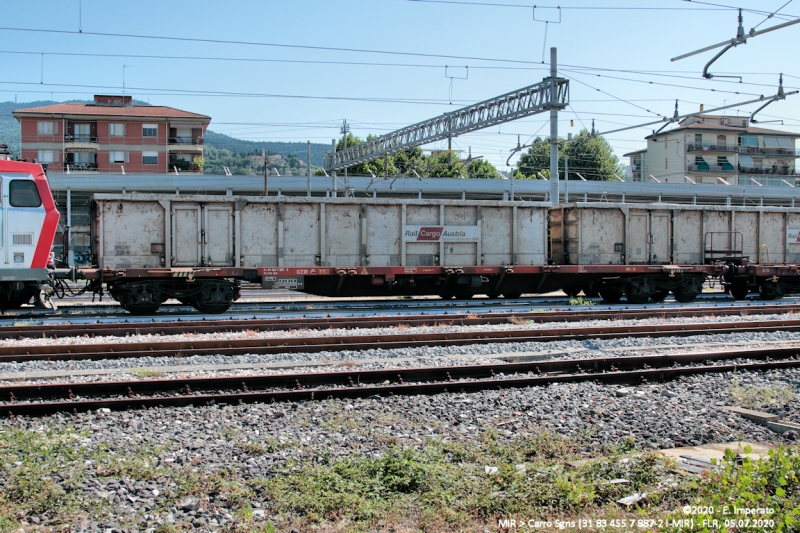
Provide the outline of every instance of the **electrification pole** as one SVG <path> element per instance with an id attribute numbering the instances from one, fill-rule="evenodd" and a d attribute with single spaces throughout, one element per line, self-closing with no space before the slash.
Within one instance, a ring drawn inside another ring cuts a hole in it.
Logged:
<path id="1" fill-rule="evenodd" d="M 350 129 L 345 119 L 343 125 L 341 129 L 341 133 L 343 134 L 343 150 L 347 150 L 347 139 L 348 133 Z M 348 175 L 347 168 L 345 165 L 344 169 L 345 191 L 349 191 L 349 180 Z M 345 196 L 347 196 L 348 192 L 345 192 Z"/>
<path id="2" fill-rule="evenodd" d="M 307 197 L 311 197 L 311 178 L 312 174 L 311 167 L 311 150 L 310 141 L 307 141 Z"/>
<path id="3" fill-rule="evenodd" d="M 558 109 L 557 105 L 558 99 L 558 92 L 556 80 L 557 74 L 557 49 L 551 46 L 550 53 L 551 64 L 550 73 L 551 90 L 550 97 L 550 201 L 554 204 L 559 204 L 558 156 Z"/>

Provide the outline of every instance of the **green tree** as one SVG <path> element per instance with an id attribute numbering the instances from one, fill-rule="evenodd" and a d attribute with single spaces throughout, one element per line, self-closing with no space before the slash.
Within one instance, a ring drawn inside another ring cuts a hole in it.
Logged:
<path id="1" fill-rule="evenodd" d="M 586 180 L 612 180 L 615 175 L 624 176 L 624 168 L 616 157 L 607 141 L 601 136 L 589 137 L 587 130 L 581 130 L 578 139 L 567 142 L 563 139 L 559 138 L 559 155 L 558 162 L 560 174 L 564 172 L 565 157 L 569 155 L 569 180 L 581 179 L 576 175 L 580 173 Z M 519 158 L 518 167 L 523 175 L 529 178 L 538 179 L 539 174 L 549 178 L 550 158 L 550 144 L 547 139 L 537 138 L 532 147 Z"/>
<path id="2" fill-rule="evenodd" d="M 433 178 L 451 178 L 466 177 L 466 172 L 464 168 L 463 163 L 459 162 L 455 154 L 451 154 L 447 152 L 443 152 L 426 157 L 425 172 L 426 176 Z"/>
<path id="3" fill-rule="evenodd" d="M 484 160 L 472 160 L 466 168 L 466 177 L 476 179 L 501 179 L 495 166 Z"/>
<path id="4" fill-rule="evenodd" d="M 414 174 L 413 172 L 421 173 L 424 169 L 423 168 L 425 157 L 423 154 L 422 149 L 418 147 L 415 147 L 391 156 L 394 160 L 395 167 L 396 167 L 399 174 L 406 175 Z"/>

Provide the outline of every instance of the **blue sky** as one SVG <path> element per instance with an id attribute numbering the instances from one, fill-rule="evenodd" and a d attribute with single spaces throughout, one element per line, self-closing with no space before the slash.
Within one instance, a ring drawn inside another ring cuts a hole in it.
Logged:
<path id="1" fill-rule="evenodd" d="M 800 87 L 800 69 L 794 56 L 800 24 L 756 37 L 728 52 L 711 67 L 713 73 L 743 76 L 743 84 L 729 78 L 703 79 L 700 72 L 715 51 L 672 63 L 670 58 L 735 36 L 737 8 L 770 12 L 782 7 L 787 0 L 742 0 L 735 4 L 678 0 L 572 0 L 533 7 L 517 0 L 464 0 L 460 4 L 402 0 L 276 1 L 142 0 L 124 3 L 95 0 L 27 0 L 4 3 L 0 35 L 0 101 L 87 98 L 97 93 L 121 93 L 124 70 L 126 93 L 149 102 L 211 115 L 211 129 L 245 139 L 328 143 L 339 134 L 342 119 L 347 119 L 355 136 L 384 133 L 539 81 L 548 74 L 548 66 L 541 64 L 544 48 L 557 46 L 561 75 L 571 79 L 571 106 L 560 115 L 560 134 L 576 133 L 593 120 L 600 132 L 650 121 L 673 113 L 675 98 L 681 113 L 743 101 L 775 92 L 780 71 L 787 91 Z M 549 132 L 547 113 L 455 138 L 453 147 L 481 155 L 502 169 L 519 136 L 522 142 Z M 800 133 L 800 98 L 799 94 L 766 108 L 760 119 L 784 119 L 785 125 L 763 125 Z M 766 28 L 800 16 L 800 0 L 795 0 L 767 22 L 763 14 L 744 11 L 744 30 Z M 642 147 L 651 126 L 608 136 L 618 156 Z M 249 42 L 291 46 L 264 46 L 116 36 L 112 34 Z M 64 33 L 17 31 L 9 28 L 59 31 Z M 741 109 L 749 114 L 757 104 Z"/>

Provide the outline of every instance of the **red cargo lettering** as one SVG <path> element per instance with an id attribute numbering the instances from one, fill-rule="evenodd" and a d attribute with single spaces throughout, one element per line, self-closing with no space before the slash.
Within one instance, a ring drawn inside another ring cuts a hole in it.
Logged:
<path id="1" fill-rule="evenodd" d="M 421 227 L 417 239 L 419 241 L 439 241 L 441 237 L 443 231 L 443 227 Z"/>

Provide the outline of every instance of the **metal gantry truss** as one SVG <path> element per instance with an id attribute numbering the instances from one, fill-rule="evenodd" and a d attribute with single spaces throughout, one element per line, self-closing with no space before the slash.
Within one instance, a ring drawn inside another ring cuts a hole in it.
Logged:
<path id="1" fill-rule="evenodd" d="M 567 78 L 546 78 L 541 82 L 458 110 L 444 115 L 415 124 L 334 153 L 329 153 L 325 158 L 324 165 L 325 171 L 334 171 L 396 153 L 418 146 L 554 109 L 563 109 L 569 104 L 569 86 Z"/>

